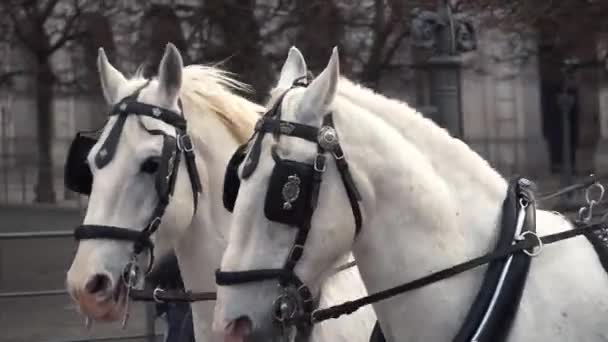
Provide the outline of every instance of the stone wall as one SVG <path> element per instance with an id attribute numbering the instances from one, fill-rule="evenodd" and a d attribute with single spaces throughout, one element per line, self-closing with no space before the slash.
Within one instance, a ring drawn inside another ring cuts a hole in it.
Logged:
<path id="1" fill-rule="evenodd" d="M 538 67 L 536 58 L 528 53 L 527 49 L 533 49 L 534 41 L 522 40 L 518 36 L 496 30 L 485 30 L 479 35 L 478 50 L 463 56 L 462 87 L 462 99 L 464 134 L 467 142 L 496 168 L 507 177 L 515 173 L 531 175 L 541 174 L 547 170 L 546 146 L 542 137 Z"/>

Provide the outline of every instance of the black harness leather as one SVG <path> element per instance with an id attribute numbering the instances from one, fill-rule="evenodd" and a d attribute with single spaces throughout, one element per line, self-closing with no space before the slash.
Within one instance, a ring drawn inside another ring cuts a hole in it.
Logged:
<path id="1" fill-rule="evenodd" d="M 516 314 L 525 284 L 532 256 L 524 253 L 516 253 L 505 258 L 489 262 L 487 270 L 479 291 L 458 333 L 454 338 L 453 342 L 486 341 L 504 341 Z M 501 229 L 495 249 L 505 248 L 511 245 L 527 232 L 536 233 L 535 201 L 530 182 L 526 179 L 517 177 L 510 181 L 502 208 Z M 519 216 L 523 214 L 523 222 L 518 222 Z"/>
<path id="2" fill-rule="evenodd" d="M 294 269 L 302 255 L 312 215 L 316 206 L 322 173 L 325 168 L 325 152 L 331 152 L 337 164 L 352 207 L 358 233 L 361 226 L 361 215 L 358 204 L 361 198 L 351 177 L 341 147 L 336 143 L 329 151 L 318 137 L 323 129 L 334 129 L 333 133 L 337 141 L 331 115 L 326 115 L 321 129 L 305 125 L 280 120 L 279 106 L 285 93 L 256 126 L 257 137 L 250 146 L 248 155 L 246 145 L 238 149 L 228 165 L 224 185 L 224 206 L 232 212 L 238 193 L 240 179 L 236 173 L 240 163 L 245 160 L 241 176 L 245 179 L 253 173 L 259 161 L 262 140 L 265 133 L 273 133 L 277 139 L 280 135 L 295 136 L 318 144 L 318 154 L 314 164 L 314 181 L 306 184 L 311 184 L 310 211 L 299 223 L 296 238 L 283 268 L 228 272 L 216 270 L 216 284 L 224 286 L 276 279 L 283 288 L 293 286 L 304 304 L 300 311 L 294 309 L 289 317 L 290 323 L 297 326 L 299 330 L 309 331 L 312 324 L 354 312 L 359 308 L 453 276 L 482 265 L 489 264 L 481 287 L 467 315 L 465 322 L 453 340 L 454 342 L 475 341 L 500 341 L 505 340 L 514 319 L 523 291 L 531 260 L 536 248 L 583 234 L 589 234 L 602 228 L 603 224 L 594 225 L 578 224 L 575 229 L 538 238 L 535 229 L 535 201 L 530 182 L 522 177 L 510 181 L 503 207 L 500 235 L 494 251 L 401 285 L 329 308 L 311 311 L 313 306 L 310 291 L 296 275 Z M 377 323 L 371 336 L 372 341 L 384 341 L 384 337 Z M 284 217 L 266 212 L 266 216 L 272 220 L 288 223 Z M 284 315 L 279 318 L 275 312 L 275 319 L 284 323 Z M 273 152 L 273 156 L 278 165 L 282 162 Z M 280 307 L 275 306 L 275 310 L 279 311 Z"/>
<path id="3" fill-rule="evenodd" d="M 117 119 L 94 159 L 97 167 L 102 168 L 112 161 L 115 154 L 126 119 L 129 115 L 148 116 L 162 121 L 174 127 L 177 133 L 177 137 L 170 136 L 160 130 L 149 130 L 142 125 L 150 134 L 163 136 L 163 148 L 157 172 L 155 184 L 158 200 L 157 204 L 146 227 L 139 230 L 128 228 L 100 225 L 81 225 L 75 229 L 74 236 L 76 240 L 92 239 L 109 239 L 134 242 L 133 252 L 135 256 L 146 250 L 150 252 L 148 272 L 154 263 L 153 244 L 150 237 L 158 229 L 173 192 L 178 172 L 180 157 L 183 154 L 191 184 L 193 197 L 193 209 L 195 213 L 198 206 L 198 197 L 202 190 L 202 186 L 198 175 L 192 143 L 187 131 L 187 126 L 185 118 L 179 114 L 167 109 L 143 103 L 136 101 L 140 92 L 149 82 L 132 94 L 113 106 L 110 116 L 117 116 Z M 78 183 L 78 180 L 66 179 L 66 185 Z M 70 173 L 67 169 L 75 166 L 67 162 L 66 169 L 66 175 Z M 90 194 L 90 184 L 88 188 Z M 83 189 L 82 185 L 79 189 Z"/>
<path id="4" fill-rule="evenodd" d="M 273 148 L 273 157 L 276 163 L 272 178 L 274 183 L 270 185 L 265 204 L 265 213 L 270 220 L 296 227 L 297 233 L 294 242 L 283 267 L 278 269 L 265 269 L 229 272 L 216 270 L 216 283 L 221 286 L 225 286 L 270 280 L 277 280 L 285 292 L 284 299 L 295 292 L 287 288 L 295 289 L 298 297 L 295 301 L 301 303 L 300 307 L 291 305 L 292 311 L 287 315 L 289 320 L 298 327 L 298 332 L 307 332 L 310 328 L 310 321 L 299 318 L 311 315 L 315 305 L 311 292 L 295 273 L 294 269 L 303 254 L 305 243 L 309 232 L 312 215 L 317 205 L 322 176 L 326 168 L 326 154 L 333 155 L 347 192 L 355 220 L 357 234 L 362 224 L 359 204 L 360 196 L 351 176 L 334 127 L 331 113 L 324 116 L 322 128 L 281 120 L 280 105 L 286 91 L 257 124 L 253 135 L 257 135 L 251 146 L 242 171 L 242 178 L 246 179 L 253 173 L 259 161 L 262 141 L 267 133 L 273 134 L 276 141 L 282 135 L 300 138 L 317 144 L 317 153 L 313 165 L 286 165 L 295 162 L 282 160 Z M 236 151 L 242 155 L 231 158 L 234 162 L 228 164 L 225 180 L 224 202 L 227 209 L 232 211 L 238 190 L 238 184 L 234 184 L 238 177 L 234 173 L 238 167 L 235 163 L 243 160 L 244 147 Z M 299 175 L 310 174 L 305 180 L 290 179 L 294 184 L 289 184 L 289 178 L 282 184 L 277 182 L 292 173 Z M 304 202 L 297 202 L 301 191 L 305 191 Z M 277 192 L 282 187 L 284 203 L 282 203 Z M 293 206 L 289 198 L 291 193 L 296 193 Z M 310 189 L 303 190 L 298 187 L 302 183 Z M 281 174 L 281 168 L 289 169 L 289 173 Z M 279 311 L 282 303 L 278 302 L 275 310 Z M 307 168 L 311 171 L 297 171 Z"/>

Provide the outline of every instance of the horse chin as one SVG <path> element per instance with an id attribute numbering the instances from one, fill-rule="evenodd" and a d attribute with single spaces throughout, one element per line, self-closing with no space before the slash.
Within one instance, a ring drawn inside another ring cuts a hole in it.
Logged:
<path id="1" fill-rule="evenodd" d="M 117 321 L 125 315 L 127 295 L 126 297 L 126 288 L 122 285 L 116 287 L 115 291 L 109 296 L 104 298 L 96 297 L 95 296 L 79 298 L 78 302 L 81 313 L 96 321 L 109 322 Z"/>

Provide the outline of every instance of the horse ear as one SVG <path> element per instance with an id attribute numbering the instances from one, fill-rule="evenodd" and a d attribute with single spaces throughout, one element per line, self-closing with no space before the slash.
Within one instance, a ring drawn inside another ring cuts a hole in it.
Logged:
<path id="1" fill-rule="evenodd" d="M 277 88 L 285 89 L 290 88 L 295 80 L 302 77 L 305 77 L 307 72 L 307 66 L 303 56 L 301 52 L 294 46 L 292 46 L 289 51 L 287 58 L 282 68 L 277 86 Z"/>
<path id="2" fill-rule="evenodd" d="M 331 57 L 327 66 L 319 76 L 312 81 L 303 94 L 296 113 L 297 118 L 299 122 L 307 124 L 317 124 L 320 118 L 327 113 L 328 108 L 334 100 L 336 94 L 339 77 L 339 56 L 337 47 L 334 47 Z"/>
<path id="3" fill-rule="evenodd" d="M 182 84 L 182 77 L 183 61 L 181 55 L 176 47 L 172 43 L 168 43 L 166 47 L 164 55 L 160 63 L 158 75 L 159 75 L 159 91 L 165 96 L 165 100 L 171 105 L 176 100 Z"/>
<path id="4" fill-rule="evenodd" d="M 119 90 L 127 81 L 123 74 L 110 64 L 103 48 L 99 48 L 98 57 L 98 61 L 97 61 L 101 84 L 105 99 L 109 104 L 113 104 L 119 101 L 118 95 Z"/>

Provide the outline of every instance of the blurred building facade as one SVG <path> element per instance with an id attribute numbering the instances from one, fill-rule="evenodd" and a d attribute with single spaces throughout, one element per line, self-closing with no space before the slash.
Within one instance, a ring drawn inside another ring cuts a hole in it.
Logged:
<path id="1" fill-rule="evenodd" d="M 462 56 L 461 96 L 464 132 L 464 140 L 507 177 L 515 172 L 538 178 L 549 174 L 552 166 L 551 149 L 561 149 L 559 138 L 562 126 L 554 123 L 561 119 L 561 113 L 548 103 L 564 81 L 556 67 L 542 59 L 538 35 L 479 28 L 477 50 Z M 55 54 L 52 66 L 69 74 L 68 79 L 77 79 L 86 86 L 56 86 L 53 104 L 53 149 L 54 185 L 59 201 L 70 201 L 74 196 L 63 191 L 63 164 L 69 144 L 76 131 L 100 128 L 105 121 L 107 108 L 99 87 L 95 64 L 98 46 L 104 46 L 117 66 L 132 73 L 142 61 L 153 65 L 162 52 L 163 39 L 155 43 L 160 50 L 153 52 L 141 49 L 142 40 L 158 40 L 159 31 L 173 30 L 174 38 L 185 44 L 183 37 L 191 34 L 193 22 L 176 22 L 177 11 L 200 6 L 200 1 L 155 1 L 163 10 L 153 6 L 129 21 L 140 24 L 124 28 L 124 18 L 90 17 L 92 37 L 84 44 L 73 44 Z M 16 77 L 0 91 L 0 202 L 30 202 L 35 181 L 36 158 L 35 99 L 32 93 L 34 79 L 28 75 Z M 601 137 L 608 137 L 608 90 L 605 70 L 594 68 L 576 72 L 569 86 L 577 92 L 577 107 L 574 113 L 576 168 L 579 172 L 601 171 L 608 162 L 608 145 Z M 388 96 L 399 98 L 432 116 L 428 71 L 423 67 L 424 61 L 406 39 L 393 58 L 410 67 L 383 74 L 376 88 Z M 21 47 L 4 44 L 0 48 L 3 69 L 31 68 L 35 65 Z M 598 36 L 590 40 L 587 53 L 594 56 L 606 49 L 606 37 Z M 273 52 L 278 48 L 270 44 L 261 48 L 265 52 Z M 198 61 L 205 56 L 199 58 L 186 54 L 186 59 Z M 276 77 L 276 62 L 272 69 Z"/>

